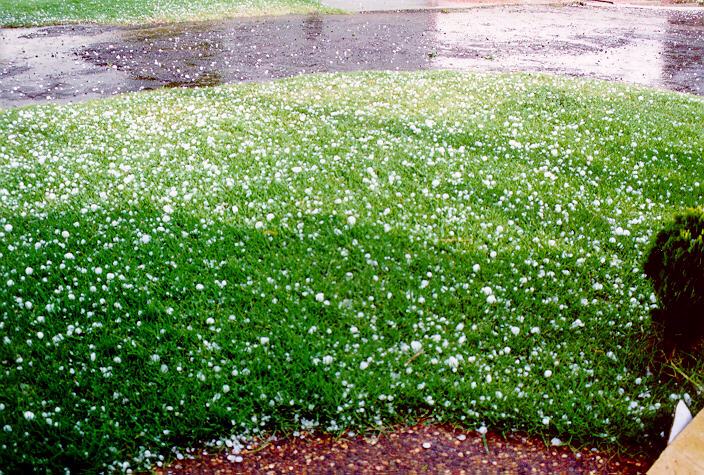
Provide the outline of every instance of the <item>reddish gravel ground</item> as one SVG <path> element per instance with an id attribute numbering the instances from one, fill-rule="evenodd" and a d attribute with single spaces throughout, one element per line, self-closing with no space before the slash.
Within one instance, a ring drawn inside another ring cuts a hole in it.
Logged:
<path id="1" fill-rule="evenodd" d="M 567 447 L 548 447 L 539 439 L 513 435 L 506 438 L 490 432 L 486 437 L 486 447 L 478 432 L 464 432 L 444 425 L 417 425 L 374 437 L 355 436 L 336 439 L 330 436 L 306 434 L 301 437 L 272 441 L 241 453 L 242 462 L 229 462 L 226 454 L 202 456 L 194 460 L 178 461 L 167 468 L 158 470 L 158 474 L 229 473 L 257 473 L 270 474 L 293 473 L 300 474 L 445 473 L 458 474 L 467 473 L 504 473 L 527 474 L 533 473 L 602 474 L 611 473 L 626 474 L 645 473 L 656 456 L 627 457 L 587 450 L 574 450 Z"/>

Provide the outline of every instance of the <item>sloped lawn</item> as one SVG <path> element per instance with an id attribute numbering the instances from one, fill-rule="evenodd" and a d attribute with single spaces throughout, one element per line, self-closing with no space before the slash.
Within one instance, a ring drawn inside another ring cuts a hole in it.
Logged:
<path id="1" fill-rule="evenodd" d="M 264 430 L 371 428 L 428 414 L 469 428 L 516 429 L 591 445 L 644 442 L 664 429 L 654 423 L 691 387 L 654 381 L 648 347 L 653 292 L 641 269 L 649 238 L 674 211 L 701 203 L 704 192 L 704 101 L 696 97 L 598 82 L 525 75 L 471 75 L 435 72 L 306 76 L 272 83 L 136 94 L 70 106 L 46 106 L 0 111 L 0 311 L 2 378 L 0 386 L 0 465 L 13 472 L 23 466 L 84 469 L 147 467 L 177 448 Z"/>

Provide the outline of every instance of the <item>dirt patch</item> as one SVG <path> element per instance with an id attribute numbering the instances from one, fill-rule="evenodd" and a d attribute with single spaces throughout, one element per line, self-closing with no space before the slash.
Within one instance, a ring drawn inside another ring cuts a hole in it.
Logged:
<path id="1" fill-rule="evenodd" d="M 358 473 L 511 473 L 519 474 L 548 473 L 580 474 L 585 473 L 613 473 L 626 474 L 645 473 L 655 458 L 647 456 L 627 457 L 587 449 L 574 450 L 564 446 L 547 446 L 541 440 L 517 435 L 510 435 L 506 438 L 491 432 L 486 435 L 486 443 L 477 432 L 464 432 L 444 425 L 418 425 L 375 437 L 356 436 L 337 439 L 330 436 L 303 435 L 299 437 L 268 441 L 235 454 L 228 452 L 217 455 L 199 456 L 193 459 L 178 461 L 156 472 L 163 474 L 212 473 L 309 473 L 313 474 Z"/>
<path id="2" fill-rule="evenodd" d="M 704 95 L 704 8 L 637 8 L 578 6 L 522 6 L 482 7 L 463 11 L 420 11 L 397 13 L 381 12 L 344 15 L 289 16 L 126 28 L 112 28 L 82 25 L 29 29 L 0 30 L 0 107 L 51 101 L 66 102 L 113 95 L 121 92 L 166 87 L 193 87 L 245 81 L 260 81 L 307 73 L 337 71 L 450 69 L 468 71 L 537 71 L 630 82 Z"/>

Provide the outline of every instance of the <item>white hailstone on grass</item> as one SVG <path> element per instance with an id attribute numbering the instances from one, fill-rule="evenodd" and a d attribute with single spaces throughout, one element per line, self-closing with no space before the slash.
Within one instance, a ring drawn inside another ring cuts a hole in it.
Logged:
<path id="1" fill-rule="evenodd" d="M 209 316 L 206 320 L 206 324 L 209 325 L 213 325 L 215 322 L 214 318 L 210 317 Z"/>
<path id="2" fill-rule="evenodd" d="M 270 340 L 269 337 L 260 337 L 260 341 L 261 345 L 265 345 L 269 344 Z"/>
<path id="3" fill-rule="evenodd" d="M 195 290 L 201 291 L 205 289 L 203 288 L 205 288 L 203 284 L 199 283 L 197 284 L 196 284 L 195 288 L 197 289 Z"/>
<path id="4" fill-rule="evenodd" d="M 322 360 L 323 364 L 327 365 L 331 365 L 333 362 L 333 357 L 329 355 L 327 355 L 322 358 Z"/>
<path id="5" fill-rule="evenodd" d="M 25 411 L 23 415 L 26 420 L 31 421 L 35 419 L 35 414 L 31 411 Z"/>
<path id="6" fill-rule="evenodd" d="M 150 361 L 156 362 L 160 361 L 160 356 L 157 354 L 152 354 L 150 358 L 152 360 Z"/>
<path id="7" fill-rule="evenodd" d="M 315 295 L 315 300 L 318 302 L 324 302 L 325 298 L 324 293 L 320 292 Z"/>
<path id="8" fill-rule="evenodd" d="M 446 364 L 451 368 L 454 370 L 455 369 L 459 366 L 459 361 L 455 356 L 451 356 L 446 360 Z"/>
<path id="9" fill-rule="evenodd" d="M 95 267 L 94 269 L 94 273 L 98 275 L 102 274 L 103 270 L 101 267 Z"/>
<path id="10" fill-rule="evenodd" d="M 520 332 L 520 328 L 515 326 L 511 326 L 510 329 L 511 333 L 515 336 L 517 336 Z"/>
<path id="11" fill-rule="evenodd" d="M 151 240 L 151 236 L 147 234 L 143 234 L 140 239 L 140 241 L 144 244 L 148 244 Z"/>
<path id="12" fill-rule="evenodd" d="M 4 225 L 4 230 L 7 234 L 8 233 L 12 232 L 13 228 L 13 227 L 10 223 Z"/>
<path id="13" fill-rule="evenodd" d="M 222 388 L 223 393 L 228 393 L 230 390 L 231 389 L 229 385 L 225 384 L 224 384 Z"/>
<path id="14" fill-rule="evenodd" d="M 353 334 L 358 334 L 359 330 L 358 329 L 356 326 L 351 326 L 350 328 L 350 332 Z"/>
<path id="15" fill-rule="evenodd" d="M 481 435 L 483 436 L 487 434 L 488 430 L 486 426 L 483 425 L 477 429 L 477 432 Z"/>
<path id="16" fill-rule="evenodd" d="M 44 335 L 44 333 L 40 331 L 36 333 L 37 338 L 39 339 L 43 339 Z"/>
<path id="17" fill-rule="evenodd" d="M 551 418 L 547 416 L 546 416 L 542 418 L 542 424 L 547 426 L 548 425 L 549 425 Z"/>
<path id="18" fill-rule="evenodd" d="M 70 235 L 70 233 L 68 231 L 64 230 L 63 232 L 62 230 L 61 236 L 65 239 L 69 237 Z"/>
<path id="19" fill-rule="evenodd" d="M 26 267 L 25 270 L 25 274 L 29 276 L 30 275 L 32 275 L 34 271 L 32 267 Z"/>
<path id="20" fill-rule="evenodd" d="M 496 297 L 493 295 L 488 295 L 486 299 L 487 304 L 494 305 L 497 301 Z"/>
<path id="21" fill-rule="evenodd" d="M 413 352 L 417 353 L 421 351 L 422 349 L 422 343 L 421 343 L 418 341 L 412 341 L 410 345 Z"/>
<path id="22" fill-rule="evenodd" d="M 474 264 L 472 268 L 472 270 L 474 273 L 478 273 L 480 271 L 481 267 L 479 264 Z"/>
<path id="23" fill-rule="evenodd" d="M 583 322 L 579 319 L 576 319 L 576 320 L 572 322 L 571 327 L 572 329 L 584 327 L 585 326 Z"/>
<path id="24" fill-rule="evenodd" d="M 347 217 L 347 221 L 348 225 L 352 226 L 356 224 L 356 217 L 352 215 L 351 215 Z"/>
<path id="25" fill-rule="evenodd" d="M 369 364 L 367 361 L 364 361 L 360 362 L 359 368 L 362 370 L 366 370 L 368 368 Z"/>
<path id="26" fill-rule="evenodd" d="M 270 222 L 271 221 L 275 218 L 275 215 L 272 213 L 268 213 L 266 216 L 266 220 Z"/>
<path id="27" fill-rule="evenodd" d="M 544 371 L 544 377 L 548 378 L 552 376 L 553 372 L 549 369 Z"/>
<path id="28" fill-rule="evenodd" d="M 163 373 L 169 372 L 168 371 L 168 366 L 166 364 L 162 364 L 160 367 L 160 371 Z"/>

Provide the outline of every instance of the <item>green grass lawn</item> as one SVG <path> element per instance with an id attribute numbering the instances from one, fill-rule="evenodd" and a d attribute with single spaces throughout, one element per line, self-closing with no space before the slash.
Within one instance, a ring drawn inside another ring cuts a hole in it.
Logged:
<path id="1" fill-rule="evenodd" d="M 2 379 L 0 386 L 0 465 L 13 472 L 25 465 L 95 470 L 124 462 L 145 468 L 178 448 L 260 431 L 372 429 L 426 415 L 470 428 L 514 429 L 580 443 L 615 445 L 648 441 L 667 428 L 655 422 L 670 413 L 676 399 L 690 391 L 697 408 L 703 402 L 688 383 L 657 382 L 648 345 L 653 291 L 641 270 L 650 237 L 673 212 L 704 202 L 704 103 L 702 98 L 608 83 L 527 75 L 472 75 L 431 72 L 407 74 L 377 73 L 308 76 L 270 83 L 134 94 L 76 105 L 33 107 L 0 111 L 0 311 Z"/>
<path id="2" fill-rule="evenodd" d="M 169 21 L 201 20 L 240 16 L 270 14 L 295 13 L 308 13 L 320 11 L 333 11 L 323 7 L 318 0 L 118 0 L 0 0 L 0 26 L 22 26 L 90 22 L 122 24 Z"/>

